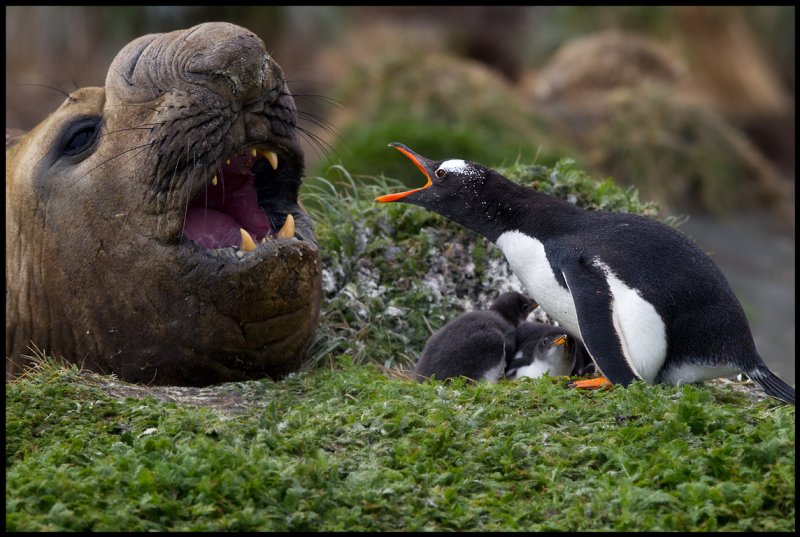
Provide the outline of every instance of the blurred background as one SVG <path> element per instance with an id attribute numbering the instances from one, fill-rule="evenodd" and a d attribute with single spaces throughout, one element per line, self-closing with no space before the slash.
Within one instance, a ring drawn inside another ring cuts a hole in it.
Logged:
<path id="1" fill-rule="evenodd" d="M 103 85 L 107 67 L 121 47 L 142 34 L 178 30 L 202 22 L 223 20 L 244 26 L 261 36 L 286 73 L 300 110 L 312 116 L 305 123 L 307 176 L 328 175 L 331 165 L 340 163 L 364 182 L 381 173 L 417 186 L 421 179 L 405 160 L 387 149 L 387 142 L 400 141 L 431 158 L 461 157 L 494 167 L 519 161 L 550 165 L 567 156 L 597 178 L 612 177 L 620 184 L 637 188 L 642 199 L 658 201 L 663 215 L 684 216 L 680 229 L 692 237 L 722 268 L 748 314 L 760 354 L 781 378 L 795 384 L 795 111 L 795 7 L 420 7 L 335 6 L 211 7 L 175 6 L 117 7 L 6 7 L 6 127 L 30 129 L 63 101 L 61 93 L 32 83 L 71 91 L 79 87 Z"/>

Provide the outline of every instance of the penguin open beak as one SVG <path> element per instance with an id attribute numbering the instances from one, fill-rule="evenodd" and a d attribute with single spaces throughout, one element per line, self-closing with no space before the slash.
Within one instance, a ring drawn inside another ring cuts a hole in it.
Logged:
<path id="1" fill-rule="evenodd" d="M 387 146 L 396 148 L 402 153 L 408 157 L 423 172 L 428 182 L 422 187 L 403 192 L 379 196 L 374 200 L 383 203 L 396 201 L 414 193 L 430 187 L 432 183 L 429 172 L 426 166 L 432 165 L 434 162 L 416 153 L 401 143 L 392 142 Z"/>

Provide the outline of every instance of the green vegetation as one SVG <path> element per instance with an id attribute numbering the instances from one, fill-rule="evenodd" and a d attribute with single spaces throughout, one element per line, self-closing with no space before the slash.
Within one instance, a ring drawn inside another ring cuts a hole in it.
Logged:
<path id="1" fill-rule="evenodd" d="M 551 166 L 568 146 L 548 125 L 541 115 L 496 73 L 478 64 L 442 54 L 418 54 L 414 51 L 400 50 L 385 56 L 377 56 L 371 63 L 358 69 L 337 89 L 334 96 L 348 112 L 347 119 L 333 119 L 341 133 L 332 149 L 347 162 L 351 174 L 384 174 L 405 181 L 411 171 L 401 159 L 387 158 L 386 143 L 398 141 L 431 158 L 466 157 L 492 167 L 507 165 L 516 158 L 529 162 L 535 159 Z M 325 169 L 311 170 L 320 176 L 325 174 Z"/>
<path id="2" fill-rule="evenodd" d="M 137 387 L 46 361 L 22 378 L 6 385 L 6 528 L 18 531 L 383 531 L 403 530 L 658 531 L 795 531 L 795 409 L 770 399 L 756 401 L 728 385 L 650 386 L 638 382 L 627 389 L 589 392 L 566 389 L 564 377 L 489 384 L 463 381 L 418 383 L 407 379 L 402 371 L 413 363 L 430 333 L 468 306 L 483 307 L 501 290 L 516 286 L 495 246 L 429 211 L 402 204 L 376 204 L 373 197 L 403 187 L 398 181 L 379 176 L 361 184 L 344 169 L 336 166 L 327 178 L 308 181 L 301 194 L 317 225 L 325 275 L 321 326 L 305 369 L 278 382 L 268 380 L 227 384 L 204 390 Z M 552 168 L 515 164 L 502 170 L 509 178 L 564 197 L 586 208 L 628 211 L 656 217 L 656 207 L 639 202 L 635 191 L 592 180 L 567 160 Z"/>
<path id="3" fill-rule="evenodd" d="M 340 356 L 335 369 L 294 374 L 282 382 L 241 382 L 239 396 L 252 398 L 253 407 L 242 415 L 164 402 L 151 398 L 118 400 L 108 395 L 109 379 L 50 365 L 7 388 L 6 518 L 7 530 L 137 530 L 335 531 L 346 530 L 677 530 L 794 531 L 794 409 L 771 401 L 753 402 L 736 393 L 710 386 L 654 387 L 643 385 L 592 393 L 564 389 L 564 379 L 550 378 L 491 384 L 456 381 L 447 385 L 388 378 L 376 365 L 359 366 Z"/>

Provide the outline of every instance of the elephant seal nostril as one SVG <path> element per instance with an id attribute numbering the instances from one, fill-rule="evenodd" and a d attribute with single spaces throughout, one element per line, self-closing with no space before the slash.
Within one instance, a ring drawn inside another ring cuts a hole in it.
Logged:
<path id="1" fill-rule="evenodd" d="M 266 55 L 266 48 L 262 40 L 253 34 L 237 26 L 225 23 L 206 23 L 190 34 L 179 44 L 178 57 L 191 53 L 184 67 L 187 72 L 196 75 L 208 75 L 221 77 L 227 80 L 235 94 L 245 102 L 254 99 L 261 90 L 266 79 L 264 69 L 269 69 L 268 62 L 261 61 Z M 202 52 L 197 54 L 198 44 L 202 44 Z"/>

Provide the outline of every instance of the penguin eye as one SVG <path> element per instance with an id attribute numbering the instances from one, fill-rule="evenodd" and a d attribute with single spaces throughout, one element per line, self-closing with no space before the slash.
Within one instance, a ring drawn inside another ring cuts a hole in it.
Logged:
<path id="1" fill-rule="evenodd" d="M 441 168 L 440 168 L 435 171 L 435 176 L 440 179 L 446 176 L 447 174 L 447 172 Z"/>

